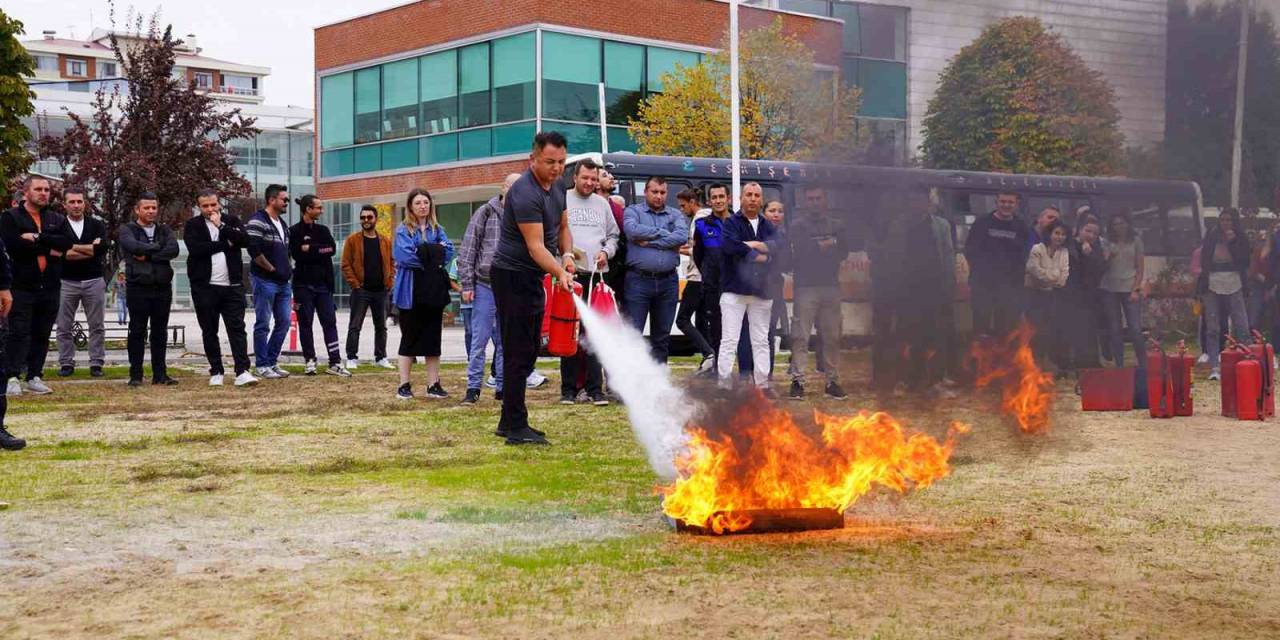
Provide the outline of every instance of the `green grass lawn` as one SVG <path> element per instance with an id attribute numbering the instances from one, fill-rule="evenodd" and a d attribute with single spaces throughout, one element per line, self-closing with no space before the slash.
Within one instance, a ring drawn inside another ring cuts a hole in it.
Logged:
<path id="1" fill-rule="evenodd" d="M 1041 438 L 1020 437 L 980 398 L 928 405 L 906 397 L 885 408 L 921 429 L 940 436 L 952 418 L 972 423 L 975 431 L 957 447 L 953 474 L 915 496 L 876 492 L 854 506 L 842 532 L 713 538 L 673 534 L 660 519 L 656 482 L 630 432 L 624 407 L 558 406 L 558 380 L 529 394 L 533 423 L 548 431 L 553 447 L 511 448 L 492 435 L 499 411 L 489 389 L 477 407 L 461 407 L 463 371 L 455 365 L 443 371 L 449 401 L 396 401 L 396 374 L 363 366 L 353 379 L 296 376 L 247 389 L 206 387 L 203 372 L 181 371 L 181 386 L 128 388 L 116 380 L 57 385 L 52 396 L 11 398 L 9 426 L 31 445 L 0 458 L 0 587 L 0 638 L 671 637 L 1280 637 L 1280 433 L 1274 424 L 1239 423 L 1209 415 L 1158 422 L 1139 414 L 1080 414 L 1065 383 L 1051 434 Z M 848 387 L 865 390 L 861 353 L 848 353 Z M 855 411 L 874 402 L 863 393 L 844 403 L 816 402 L 825 411 Z M 1206 414 L 1218 389 L 1200 384 L 1198 409 Z M 693 358 L 676 363 L 678 375 L 692 370 Z"/>

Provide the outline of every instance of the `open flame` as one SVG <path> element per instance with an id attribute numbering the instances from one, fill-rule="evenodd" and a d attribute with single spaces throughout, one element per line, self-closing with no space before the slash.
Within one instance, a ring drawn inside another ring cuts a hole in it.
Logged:
<path id="1" fill-rule="evenodd" d="M 1036 362 L 1031 343 L 1035 329 L 1025 321 L 1003 341 L 996 343 L 975 343 L 972 350 L 977 370 L 976 387 L 982 389 L 999 382 L 1002 394 L 1002 410 L 1015 418 L 1020 430 L 1025 433 L 1038 434 L 1047 432 L 1050 425 L 1050 410 L 1052 405 L 1054 380 L 1053 375 L 1042 371 Z"/>
<path id="2" fill-rule="evenodd" d="M 923 488 L 950 473 L 949 461 L 955 437 L 969 431 L 968 425 L 953 423 L 943 443 L 923 433 L 907 434 L 901 424 L 887 413 L 862 413 L 848 418 L 814 412 L 816 428 L 803 429 L 789 415 L 757 397 L 756 401 L 742 403 L 726 425 L 714 431 L 694 424 L 685 428 L 689 443 L 675 463 L 680 475 L 672 485 L 661 487 L 664 513 L 678 521 L 720 534 L 745 529 L 752 523 L 747 510 L 760 509 L 829 508 L 842 512 L 876 485 L 904 493 L 913 488 Z"/>

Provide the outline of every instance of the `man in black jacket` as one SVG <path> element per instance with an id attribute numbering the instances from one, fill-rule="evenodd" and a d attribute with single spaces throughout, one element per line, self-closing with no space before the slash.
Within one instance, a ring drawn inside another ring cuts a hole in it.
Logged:
<path id="1" fill-rule="evenodd" d="M 65 263 L 62 268 L 60 304 L 57 319 L 57 337 L 59 366 L 59 376 L 65 377 L 74 374 L 76 347 L 73 332 L 77 310 L 83 305 L 88 329 L 88 337 L 90 372 L 93 377 L 102 377 L 105 360 L 105 331 L 104 320 L 106 285 L 103 259 L 110 247 L 107 227 L 103 221 L 89 214 L 85 190 L 76 186 L 63 190 L 63 205 L 67 216 L 64 229 L 73 244 L 64 254 Z"/>
<path id="2" fill-rule="evenodd" d="M 302 211 L 302 220 L 289 229 L 290 254 L 294 260 L 293 281 L 293 296 L 298 312 L 299 336 L 305 361 L 305 375 L 315 375 L 317 370 L 316 355 L 312 331 L 314 317 L 318 314 L 330 362 L 325 373 L 348 378 L 350 373 L 342 364 L 336 320 L 336 308 L 333 297 L 334 279 L 333 257 L 336 251 L 336 243 L 328 227 L 316 222 L 324 210 L 321 201 L 315 195 L 306 195 L 296 200 Z"/>
<path id="3" fill-rule="evenodd" d="M 33 176 L 26 179 L 23 191 L 23 201 L 0 216 L 0 235 L 11 258 L 14 303 L 9 319 L 9 334 L 7 340 L 8 370 L 15 377 L 8 379 L 7 395 L 19 395 L 24 390 L 18 379 L 25 371 L 27 392 L 46 394 L 52 391 L 42 381 L 42 370 L 47 356 L 49 339 L 59 309 L 60 279 L 63 253 L 71 247 L 70 237 L 61 230 L 65 219 L 48 207 L 51 191 L 50 182 L 42 177 Z"/>
<path id="4" fill-rule="evenodd" d="M 977 219 L 970 229 L 963 252 L 970 268 L 969 281 L 973 314 L 973 330 L 976 335 L 1004 337 L 1015 329 L 1022 314 L 1025 267 L 1030 245 L 1030 228 L 1017 214 L 1019 197 L 1017 193 L 1007 192 L 997 194 L 996 209 L 990 215 Z"/>
<path id="5" fill-rule="evenodd" d="M 158 201 L 154 193 L 144 192 L 135 200 L 134 211 L 137 220 L 120 227 L 118 238 L 126 265 L 127 298 L 126 302 L 130 316 L 127 346 L 130 365 L 129 386 L 141 386 L 143 378 L 143 360 L 150 323 L 150 343 L 153 374 L 152 383 L 159 385 L 176 385 L 177 381 L 167 375 L 166 361 L 167 327 L 171 305 L 173 272 L 170 261 L 179 254 L 177 239 L 171 229 L 156 223 L 158 215 Z"/>
<path id="6" fill-rule="evenodd" d="M 210 365 L 210 386 L 221 386 L 225 375 L 218 331 L 219 317 L 226 326 L 236 374 L 234 385 L 241 386 L 257 384 L 258 379 L 251 374 L 244 319 L 246 308 L 241 251 L 247 246 L 248 240 L 238 216 L 223 213 L 217 192 L 210 188 L 198 192 L 197 199 L 200 215 L 189 219 L 184 228 L 184 238 L 188 252 L 188 275 L 191 286 L 191 296 L 201 330 L 205 352 Z"/>

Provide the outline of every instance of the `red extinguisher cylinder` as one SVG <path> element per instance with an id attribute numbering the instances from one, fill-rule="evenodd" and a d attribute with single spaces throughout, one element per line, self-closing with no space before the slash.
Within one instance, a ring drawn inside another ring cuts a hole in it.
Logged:
<path id="1" fill-rule="evenodd" d="M 1265 416 L 1262 396 L 1263 386 L 1263 372 L 1261 364 L 1255 359 L 1250 358 L 1239 361 L 1235 366 L 1235 406 L 1238 419 L 1243 420 L 1263 420 Z"/>
<path id="2" fill-rule="evenodd" d="M 582 295 L 582 284 L 575 282 L 572 293 L 558 286 L 553 286 L 547 314 L 550 318 L 549 337 L 547 348 L 548 353 L 553 356 L 566 357 L 576 355 L 578 347 L 579 316 L 574 298 Z"/>

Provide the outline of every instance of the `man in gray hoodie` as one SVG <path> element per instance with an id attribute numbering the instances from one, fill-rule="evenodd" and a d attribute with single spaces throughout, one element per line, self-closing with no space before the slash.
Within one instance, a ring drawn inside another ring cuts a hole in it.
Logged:
<path id="1" fill-rule="evenodd" d="M 576 266 L 575 279 L 582 285 L 584 297 L 588 295 L 595 281 L 601 281 L 609 269 L 609 260 L 616 254 L 620 233 L 610 203 L 597 192 L 600 166 L 588 158 L 579 162 L 574 169 L 574 188 L 566 193 L 566 211 L 574 245 L 573 250 Z M 561 404 L 574 404 L 579 390 L 577 382 L 579 369 L 585 366 L 584 389 L 590 402 L 596 406 L 607 406 L 609 402 L 603 393 L 601 365 L 595 355 L 580 349 L 575 356 L 561 358 Z"/>

